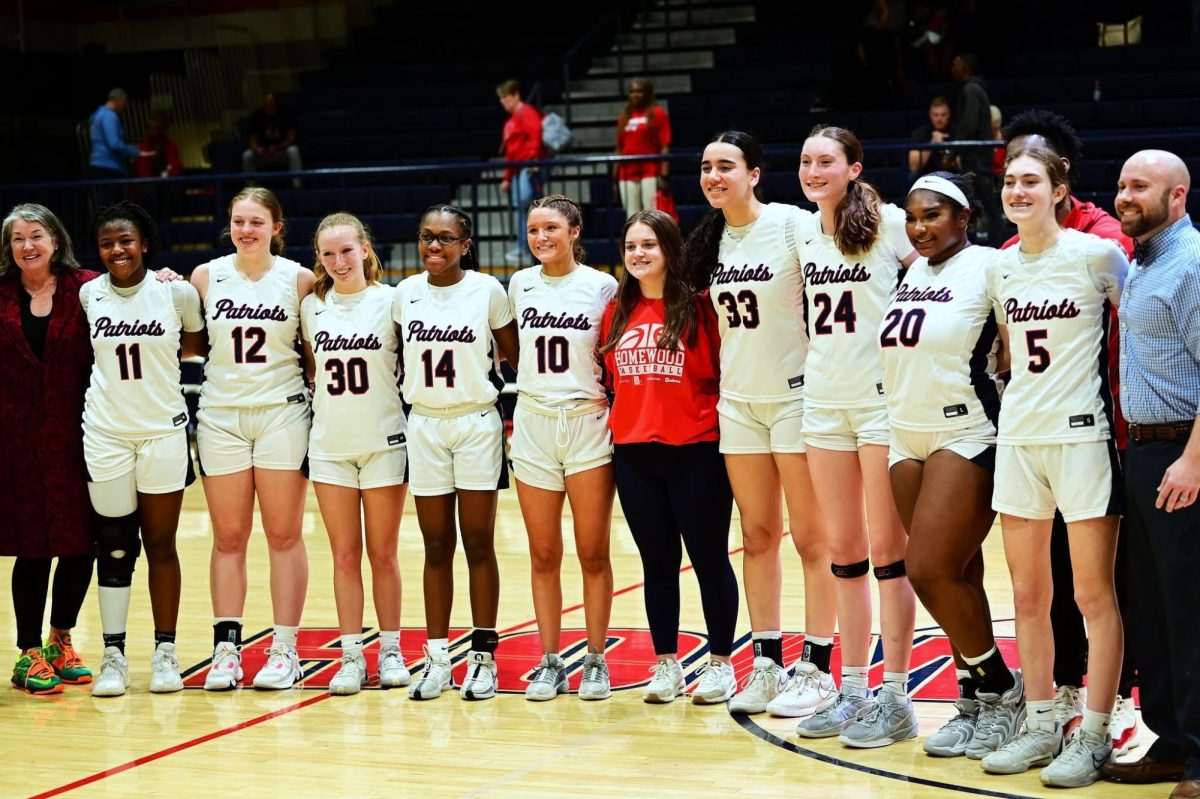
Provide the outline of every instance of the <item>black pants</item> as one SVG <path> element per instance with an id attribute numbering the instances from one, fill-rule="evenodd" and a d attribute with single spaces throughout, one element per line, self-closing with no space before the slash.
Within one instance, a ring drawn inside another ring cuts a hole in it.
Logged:
<path id="1" fill-rule="evenodd" d="M 1160 761 L 1184 761 L 1186 778 L 1200 779 L 1200 620 L 1200 505 L 1193 504 L 1170 513 L 1155 508 L 1159 484 L 1166 469 L 1182 455 L 1186 440 L 1167 442 L 1130 443 L 1127 457 L 1126 483 L 1128 556 L 1123 563 L 1130 586 L 1136 586 L 1132 599 L 1130 632 L 1134 635 L 1138 659 L 1141 708 L 1145 724 L 1160 737 L 1148 753 Z"/>
<path id="2" fill-rule="evenodd" d="M 42 646 L 42 630 L 47 594 L 50 583 L 51 559 L 31 558 L 17 558 L 12 571 L 11 586 L 14 610 L 17 623 L 17 647 L 23 650 Z M 90 555 L 60 557 L 54 575 L 50 623 L 53 628 L 67 630 L 74 627 L 91 581 L 94 557 Z"/>
<path id="3" fill-rule="evenodd" d="M 644 592 L 647 615 L 656 654 L 677 653 L 680 606 L 679 571 L 682 560 L 681 536 L 698 579 L 702 606 L 708 632 L 710 653 L 719 656 L 730 656 L 737 619 L 739 597 L 737 581 L 728 557 L 728 542 L 733 498 L 724 463 L 715 441 L 679 446 L 652 443 L 615 445 L 614 450 L 615 482 L 624 514 L 642 558 L 645 585 Z"/>
<path id="4" fill-rule="evenodd" d="M 1055 648 L 1053 671 L 1054 680 L 1057 685 L 1081 686 L 1088 667 L 1088 642 L 1083 618 L 1075 601 L 1067 528 L 1060 512 L 1056 512 L 1052 528 L 1050 551 L 1053 582 L 1053 596 L 1050 612 Z M 1136 664 L 1128 609 L 1132 600 L 1132 587 L 1137 583 L 1130 583 L 1123 566 L 1129 555 L 1127 516 L 1122 518 L 1117 547 L 1115 583 L 1124 629 L 1124 655 L 1118 687 L 1118 695 L 1129 698 L 1136 681 Z M 1126 453 L 1121 452 L 1123 467 Z"/>

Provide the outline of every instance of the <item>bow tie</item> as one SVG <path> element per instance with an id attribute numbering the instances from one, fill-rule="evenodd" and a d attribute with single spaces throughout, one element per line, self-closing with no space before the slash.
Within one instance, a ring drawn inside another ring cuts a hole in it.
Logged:
<path id="1" fill-rule="evenodd" d="M 1151 253 L 1149 244 L 1135 241 L 1134 245 L 1133 254 L 1134 260 L 1143 265 L 1144 263 Z"/>

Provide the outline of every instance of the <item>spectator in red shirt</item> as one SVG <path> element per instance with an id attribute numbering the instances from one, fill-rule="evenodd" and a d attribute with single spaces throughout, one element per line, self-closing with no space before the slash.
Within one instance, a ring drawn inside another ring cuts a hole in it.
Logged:
<path id="1" fill-rule="evenodd" d="M 671 128 L 667 110 L 657 103 L 652 83 L 644 79 L 634 79 L 629 85 L 627 105 L 618 117 L 616 136 L 616 155 L 667 155 L 671 141 Z M 655 200 L 657 191 L 669 192 L 669 165 L 665 160 L 660 162 L 649 161 L 618 164 L 614 178 L 621 201 L 627 217 L 642 211 L 656 208 Z"/>
<path id="2" fill-rule="evenodd" d="M 1050 551 L 1054 590 L 1050 613 L 1055 645 L 1054 679 L 1057 687 L 1057 711 L 1065 729 L 1082 710 L 1080 691 L 1087 666 L 1088 643 L 1083 619 L 1074 599 L 1073 579 L 1066 527 L 1061 514 L 1055 514 Z M 1053 111 L 1032 108 L 1014 116 L 1003 130 L 1003 139 L 1010 152 L 1032 144 L 1046 147 L 1060 156 L 1067 168 L 1068 180 L 1073 185 L 1082 159 L 1082 144 L 1069 120 Z M 1070 195 L 1057 209 L 1057 221 L 1060 227 L 1089 233 L 1116 242 L 1132 259 L 1133 241 L 1121 231 L 1119 220 L 1092 204 Z M 1137 720 L 1131 694 L 1135 681 L 1136 662 L 1130 647 L 1132 637 L 1126 632 L 1126 648 L 1116 703 L 1110 725 L 1115 754 L 1120 754 L 1137 745 Z M 1115 440 L 1123 458 L 1127 443 L 1127 425 L 1119 405 L 1119 321 L 1114 307 L 1109 327 L 1108 354 L 1109 380 L 1114 402 Z M 1122 607 L 1127 607 L 1129 586 L 1123 584 L 1125 549 L 1119 536 L 1116 567 L 1118 598 Z M 1001 246 L 1006 249 L 1020 241 L 1015 235 Z"/>
<path id="3" fill-rule="evenodd" d="M 522 100 L 519 82 L 510 79 L 499 84 L 496 89 L 500 104 L 511 117 L 505 122 L 502 134 L 501 152 L 506 162 L 516 162 L 538 160 L 544 156 L 542 141 L 542 116 L 536 109 Z M 506 263 L 518 263 L 529 256 L 525 243 L 525 218 L 529 205 L 540 196 L 542 191 L 538 168 L 507 166 L 500 187 L 501 195 L 509 197 L 514 219 L 514 243 L 506 253 Z"/>
<path id="4" fill-rule="evenodd" d="M 658 664 L 642 698 L 649 703 L 667 703 L 684 693 L 684 679 L 678 659 L 681 543 L 686 547 L 698 579 L 711 659 L 691 699 L 696 704 L 724 703 L 737 689 L 730 658 L 738 609 L 738 584 L 727 554 L 733 495 L 718 444 L 719 333 L 712 301 L 691 291 L 682 276 L 682 235 L 673 218 L 658 210 L 635 213 L 627 222 L 622 235 L 625 270 L 616 295 L 603 316 L 600 336 L 606 379 L 616 395 L 609 419 L 615 445 L 613 459 L 618 496 L 643 562 L 646 610 Z"/>
<path id="5" fill-rule="evenodd" d="M 152 154 L 139 156 L 134 162 L 136 175 L 141 178 L 158 177 L 172 177 L 180 175 L 183 169 L 177 145 L 167 134 L 167 121 L 165 115 L 159 112 L 150 117 L 144 137 L 138 144 L 139 149 L 144 153 Z"/>

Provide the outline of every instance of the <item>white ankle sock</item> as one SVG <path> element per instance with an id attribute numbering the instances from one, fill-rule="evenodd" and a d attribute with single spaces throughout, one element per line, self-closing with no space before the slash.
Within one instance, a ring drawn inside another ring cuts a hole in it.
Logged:
<path id="1" fill-rule="evenodd" d="M 396 649 L 400 648 L 400 639 L 401 635 L 400 631 L 380 631 L 379 636 L 380 645 L 381 649 Z"/>
<path id="2" fill-rule="evenodd" d="M 907 696 L 907 691 L 908 673 L 900 673 L 884 672 L 882 690 L 887 692 L 897 697 L 903 697 Z"/>
<path id="3" fill-rule="evenodd" d="M 845 666 L 844 664 L 841 668 L 842 678 L 842 690 L 853 690 L 860 694 L 865 694 L 868 687 L 867 681 L 869 668 L 865 667 Z"/>
<path id="4" fill-rule="evenodd" d="M 448 656 L 449 638 L 444 638 L 434 639 L 430 638 L 426 643 L 431 654 L 439 654 L 442 656 Z"/>
<path id="5" fill-rule="evenodd" d="M 292 649 L 296 649 L 299 626 L 288 626 L 275 624 L 273 634 L 273 643 L 283 644 Z"/>
<path id="6" fill-rule="evenodd" d="M 343 656 L 362 656 L 363 645 L 361 634 L 352 634 L 350 635 L 344 635 L 340 636 L 342 651 L 343 649 Z"/>
<path id="7" fill-rule="evenodd" d="M 1027 719 L 1026 723 L 1029 728 L 1035 730 L 1052 731 L 1057 728 L 1057 721 L 1055 713 L 1055 700 L 1026 700 Z"/>
<path id="8" fill-rule="evenodd" d="M 1102 739 L 1108 734 L 1111 715 L 1111 713 L 1100 713 L 1086 708 L 1083 713 L 1083 717 L 1080 729 L 1084 732 Z"/>

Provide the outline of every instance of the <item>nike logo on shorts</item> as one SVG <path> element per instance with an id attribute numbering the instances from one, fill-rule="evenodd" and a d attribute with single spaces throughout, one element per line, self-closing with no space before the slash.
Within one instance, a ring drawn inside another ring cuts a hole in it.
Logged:
<path id="1" fill-rule="evenodd" d="M 533 290 L 534 286 L 530 286 L 523 289 L 523 292 L 528 292 L 532 290 Z"/>
<path id="2" fill-rule="evenodd" d="M 410 304 L 414 303 L 419 302 L 421 298 L 415 298 L 417 299 L 412 299 L 410 300 Z"/>

